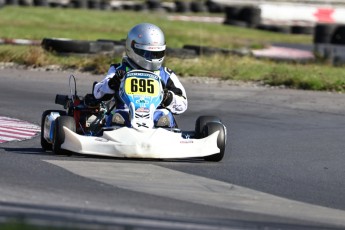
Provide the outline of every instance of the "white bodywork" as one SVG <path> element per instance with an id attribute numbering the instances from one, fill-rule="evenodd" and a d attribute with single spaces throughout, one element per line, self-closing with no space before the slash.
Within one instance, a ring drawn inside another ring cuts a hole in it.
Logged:
<path id="1" fill-rule="evenodd" d="M 164 159 L 181 158 L 202 157 L 219 153 L 221 151 L 217 146 L 218 131 L 202 139 L 184 139 L 181 135 L 181 133 L 176 133 L 162 128 L 141 130 L 124 127 L 110 131 L 104 131 L 103 136 L 101 137 L 89 136 L 82 136 L 64 127 L 65 136 L 65 140 L 61 147 L 61 148 L 78 153 L 83 154 L 117 157 L 128 158 L 151 158 Z"/>

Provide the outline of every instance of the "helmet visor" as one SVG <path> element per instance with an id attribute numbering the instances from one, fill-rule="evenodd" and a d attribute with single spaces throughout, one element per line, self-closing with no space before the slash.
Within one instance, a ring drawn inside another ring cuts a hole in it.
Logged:
<path id="1" fill-rule="evenodd" d="M 140 56 L 145 58 L 147 60 L 160 59 L 164 57 L 165 55 L 165 45 L 161 46 L 151 46 L 136 44 L 135 43 L 131 45 L 135 53 Z"/>

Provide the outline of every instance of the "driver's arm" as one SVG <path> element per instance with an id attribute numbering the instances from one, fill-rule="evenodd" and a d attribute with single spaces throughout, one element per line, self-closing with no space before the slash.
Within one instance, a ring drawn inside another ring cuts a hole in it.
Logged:
<path id="1" fill-rule="evenodd" d="M 96 99 L 100 99 L 107 94 L 114 94 L 115 92 L 114 90 L 109 87 L 109 81 L 115 74 L 116 70 L 114 66 L 111 66 L 108 71 L 107 74 L 102 81 L 97 83 L 94 87 L 93 94 Z"/>
<path id="2" fill-rule="evenodd" d="M 170 104 L 166 106 L 165 107 L 175 114 L 180 114 L 186 111 L 188 106 L 186 91 L 185 91 L 184 87 L 178 78 L 175 73 L 170 70 L 166 71 L 169 75 L 166 82 L 165 89 L 169 90 L 172 94 L 172 99 Z"/>

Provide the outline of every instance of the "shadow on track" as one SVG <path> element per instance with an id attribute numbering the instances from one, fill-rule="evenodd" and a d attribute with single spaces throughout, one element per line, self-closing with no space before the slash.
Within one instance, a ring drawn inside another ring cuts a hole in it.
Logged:
<path id="1" fill-rule="evenodd" d="M 49 152 L 46 152 L 42 149 L 41 148 L 23 147 L 24 148 L 16 147 L 0 147 L 0 150 L 3 150 L 7 152 L 12 152 L 20 154 L 37 154 L 46 155 L 50 155 L 53 153 Z"/>
<path id="2" fill-rule="evenodd" d="M 95 155 L 84 155 L 76 153 L 72 154 L 71 156 L 63 155 L 57 155 L 55 154 L 51 151 L 45 151 L 41 148 L 25 147 L 19 148 L 21 147 L 0 147 L 0 150 L 4 150 L 5 152 L 9 152 L 18 154 L 31 155 L 53 156 L 66 157 L 72 159 L 70 160 L 75 160 L 83 158 L 86 159 L 97 159 L 123 161 L 129 161 L 148 162 L 146 161 L 155 162 L 166 162 L 187 163 L 208 163 L 205 161 L 201 158 L 197 158 L 175 159 L 153 159 L 131 158 L 119 158 L 103 156 Z"/>

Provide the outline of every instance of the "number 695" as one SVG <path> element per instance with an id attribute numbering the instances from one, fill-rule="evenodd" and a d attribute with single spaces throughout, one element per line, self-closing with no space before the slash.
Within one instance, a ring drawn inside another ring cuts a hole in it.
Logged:
<path id="1" fill-rule="evenodd" d="M 135 79 L 131 79 L 131 91 L 135 93 L 136 92 L 148 93 L 153 94 L 154 92 L 154 81 L 151 79 L 137 79 L 133 78 Z"/>

